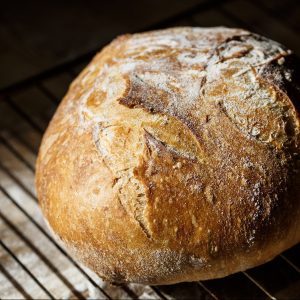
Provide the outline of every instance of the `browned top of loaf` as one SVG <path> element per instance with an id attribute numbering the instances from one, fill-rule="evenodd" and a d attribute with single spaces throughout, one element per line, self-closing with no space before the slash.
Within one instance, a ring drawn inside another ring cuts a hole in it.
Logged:
<path id="1" fill-rule="evenodd" d="M 299 95 L 293 72 L 293 55 L 280 44 L 243 30 L 222 28 L 176 28 L 147 33 L 121 36 L 99 53 L 74 82 L 52 121 L 43 140 L 38 162 L 37 187 L 43 210 L 55 232 L 91 266 L 109 278 L 163 283 L 196 278 L 191 268 L 204 277 L 222 276 L 236 270 L 241 264 L 245 268 L 272 257 L 285 241 L 289 244 L 299 241 L 299 222 L 295 220 L 299 214 L 299 177 L 293 176 L 299 154 L 299 118 L 295 108 Z M 288 187 L 292 184 L 297 185 L 293 191 Z M 174 266 L 172 271 L 169 267 L 171 262 Z"/>

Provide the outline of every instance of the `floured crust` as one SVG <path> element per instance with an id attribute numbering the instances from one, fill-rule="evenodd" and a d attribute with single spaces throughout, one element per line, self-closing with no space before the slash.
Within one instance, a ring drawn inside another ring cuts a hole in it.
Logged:
<path id="1" fill-rule="evenodd" d="M 38 158 L 36 181 L 37 191 L 43 212 L 54 232 L 76 256 L 103 278 L 110 281 L 161 284 L 217 278 L 264 263 L 300 241 L 299 112 L 299 80 L 292 53 L 280 44 L 240 29 L 183 27 L 119 37 L 100 52 L 73 83 L 51 122 L 43 139 Z"/>

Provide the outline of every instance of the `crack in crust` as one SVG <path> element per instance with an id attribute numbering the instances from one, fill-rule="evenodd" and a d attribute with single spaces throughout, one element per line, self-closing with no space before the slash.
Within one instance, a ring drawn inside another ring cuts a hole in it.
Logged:
<path id="1" fill-rule="evenodd" d="M 231 144 L 231 132 L 238 132 L 242 139 L 250 140 L 251 148 L 258 152 L 256 143 L 266 143 L 268 152 L 273 147 L 279 151 L 289 143 L 298 132 L 298 124 L 294 112 L 286 109 L 291 103 L 290 99 L 278 96 L 280 92 L 268 85 L 260 78 L 261 70 L 266 69 L 266 65 L 290 55 L 290 51 L 276 43 L 249 32 L 232 33 L 220 37 L 213 41 L 207 41 L 207 49 L 197 48 L 192 37 L 182 48 L 178 43 L 181 53 L 172 49 L 169 45 L 155 45 L 155 37 L 153 41 L 153 51 L 146 49 L 143 55 L 137 51 L 142 48 L 134 43 L 134 39 L 125 40 L 125 56 L 115 58 L 116 70 L 121 72 L 126 85 L 121 95 L 114 100 L 123 106 L 122 110 L 129 116 L 136 110 L 145 112 L 139 116 L 145 118 L 144 122 L 138 122 L 135 114 L 126 126 L 134 126 L 144 130 L 144 134 L 139 130 L 132 130 L 137 134 L 145 139 L 147 150 L 141 151 L 143 159 L 132 164 L 133 173 L 145 190 L 142 197 L 134 197 L 135 204 L 128 204 L 128 200 L 120 200 L 124 207 L 131 207 L 132 214 L 148 238 L 153 238 L 151 219 L 147 214 L 147 209 L 152 205 L 149 184 L 146 179 L 145 161 L 150 160 L 160 152 L 168 152 L 174 162 L 180 157 L 196 164 L 200 164 L 202 169 L 201 174 L 211 169 L 212 174 L 221 174 L 225 166 L 228 170 L 236 164 L 228 154 L 238 150 L 239 145 L 235 148 Z M 218 203 L 217 191 L 211 186 L 198 181 L 199 189 L 204 191 L 203 197 L 211 204 Z M 182 131 L 195 141 L 195 147 L 190 141 L 183 148 L 178 141 L 172 141 L 170 127 L 166 124 L 171 121 L 175 129 L 174 136 Z M 219 126 L 221 121 L 228 132 L 227 137 Z M 115 126 L 120 126 L 124 120 L 118 119 Z M 280 126 L 276 127 L 270 120 L 275 120 Z M 114 164 L 115 158 L 111 153 L 110 161 Z M 126 172 L 121 176 L 134 178 Z M 198 176 L 191 171 L 188 176 Z M 154 172 L 161 172 L 163 165 Z M 108 68 L 113 69 L 115 64 L 111 64 Z M 119 193 L 126 195 L 127 190 Z M 156 117 L 161 120 L 158 124 Z M 224 114 L 226 121 L 220 114 Z M 152 153 L 154 148 L 156 153 Z M 192 151 L 188 152 L 189 147 Z"/>

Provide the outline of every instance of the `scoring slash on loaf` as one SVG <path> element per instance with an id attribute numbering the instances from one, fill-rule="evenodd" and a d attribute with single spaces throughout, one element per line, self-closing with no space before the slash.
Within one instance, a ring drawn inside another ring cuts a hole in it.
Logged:
<path id="1" fill-rule="evenodd" d="M 81 73 L 73 83 L 54 116 L 43 138 L 37 164 L 36 185 L 41 207 L 51 229 L 72 253 L 100 276 L 111 282 L 132 282 L 154 284 L 163 284 L 217 278 L 261 264 L 300 241 L 300 196 L 299 73 L 299 65 L 293 54 L 280 44 L 244 30 L 224 28 L 197 28 L 183 27 L 122 36 L 103 49 Z"/>

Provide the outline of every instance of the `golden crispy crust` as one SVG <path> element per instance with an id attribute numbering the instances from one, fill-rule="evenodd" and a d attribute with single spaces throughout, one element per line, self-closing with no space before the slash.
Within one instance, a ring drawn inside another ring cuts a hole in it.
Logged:
<path id="1" fill-rule="evenodd" d="M 98 274 L 109 281 L 160 284 L 217 278 L 264 263 L 300 240 L 299 113 L 299 79 L 295 71 L 293 54 L 281 45 L 243 30 L 223 28 L 193 28 L 183 27 L 119 37 L 100 52 L 73 83 L 45 133 L 38 157 L 36 187 L 43 212 L 55 234 L 75 255 Z"/>

